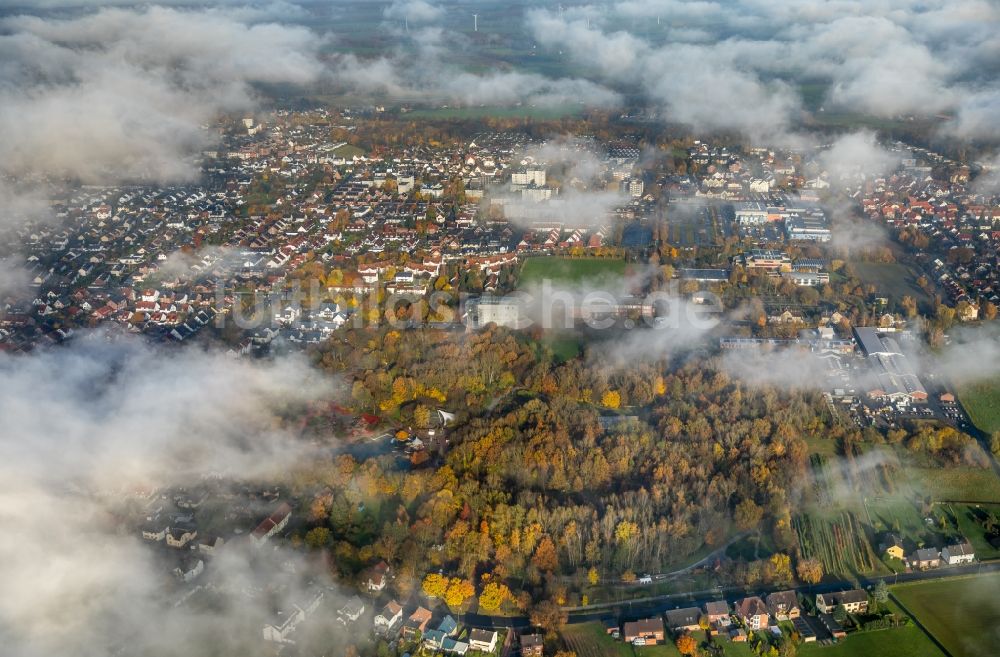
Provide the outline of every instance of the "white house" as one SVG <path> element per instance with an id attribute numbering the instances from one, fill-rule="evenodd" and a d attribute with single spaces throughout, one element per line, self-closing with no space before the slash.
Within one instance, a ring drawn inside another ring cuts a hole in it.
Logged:
<path id="1" fill-rule="evenodd" d="M 374 617 L 374 626 L 377 631 L 388 631 L 397 625 L 402 619 L 403 608 L 394 600 L 388 602 L 379 614 Z"/>
<path id="2" fill-rule="evenodd" d="M 495 650 L 498 637 L 497 632 L 491 630 L 473 629 L 469 636 L 469 648 L 472 650 L 479 650 L 485 652 L 492 652 Z"/>
<path id="3" fill-rule="evenodd" d="M 315 591 L 300 603 L 293 603 L 286 608 L 278 612 L 271 623 L 265 625 L 263 629 L 263 638 L 269 641 L 281 643 L 290 643 L 290 636 L 298 625 L 307 618 L 307 616 L 317 609 L 323 598 L 324 594 L 320 591 Z"/>
<path id="4" fill-rule="evenodd" d="M 181 580 L 186 583 L 193 581 L 196 578 L 204 571 L 204 563 L 202 559 L 195 558 L 185 560 L 174 569 L 174 574 Z"/>
<path id="5" fill-rule="evenodd" d="M 964 542 L 946 546 L 941 552 L 941 559 L 948 565 L 955 565 L 973 562 L 975 558 L 974 549 L 968 542 Z"/>
<path id="6" fill-rule="evenodd" d="M 363 601 L 357 596 L 353 596 L 345 605 L 338 610 L 338 620 L 345 625 L 349 622 L 356 622 L 364 612 L 365 608 Z"/>

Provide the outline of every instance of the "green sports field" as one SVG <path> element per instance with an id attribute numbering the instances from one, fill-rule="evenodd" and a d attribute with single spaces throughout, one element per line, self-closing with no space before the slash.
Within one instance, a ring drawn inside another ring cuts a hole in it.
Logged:
<path id="1" fill-rule="evenodd" d="M 597 279 L 613 276 L 619 277 L 625 274 L 625 262 L 621 259 L 587 258 L 567 258 L 554 256 L 529 258 L 525 261 L 521 274 L 520 283 L 522 287 L 538 284 L 547 279 L 556 284 L 578 283 L 588 279 Z"/>

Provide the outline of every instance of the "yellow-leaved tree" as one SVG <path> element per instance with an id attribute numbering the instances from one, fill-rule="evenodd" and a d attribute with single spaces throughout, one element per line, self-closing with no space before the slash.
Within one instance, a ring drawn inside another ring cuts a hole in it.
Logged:
<path id="1" fill-rule="evenodd" d="M 489 612 L 496 611 L 511 595 L 508 587 L 502 583 L 494 582 L 489 582 L 483 589 L 479 597 L 479 606 L 480 610 Z"/>
<path id="2" fill-rule="evenodd" d="M 422 588 L 423 592 L 430 597 L 442 597 L 446 592 L 449 582 L 447 578 L 437 573 L 430 573 L 423 579 Z"/>
<path id="3" fill-rule="evenodd" d="M 615 409 L 620 408 L 621 401 L 620 392 L 609 390 L 602 395 L 601 402 L 603 407 Z"/>

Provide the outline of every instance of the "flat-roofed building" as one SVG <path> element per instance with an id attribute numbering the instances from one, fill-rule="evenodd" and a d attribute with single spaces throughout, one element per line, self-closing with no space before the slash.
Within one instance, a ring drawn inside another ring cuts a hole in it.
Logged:
<path id="1" fill-rule="evenodd" d="M 808 215 L 806 216 L 790 216 L 785 223 L 785 230 L 787 239 L 793 241 L 827 242 L 831 240 L 832 234 L 829 223 L 823 215 Z"/>
<path id="2" fill-rule="evenodd" d="M 896 340 L 881 333 L 874 327 L 854 327 L 854 333 L 857 343 L 867 358 L 870 369 L 867 386 L 869 398 L 882 399 L 895 403 L 926 402 L 928 394 L 923 384 L 912 368 L 910 361 L 902 352 Z"/>

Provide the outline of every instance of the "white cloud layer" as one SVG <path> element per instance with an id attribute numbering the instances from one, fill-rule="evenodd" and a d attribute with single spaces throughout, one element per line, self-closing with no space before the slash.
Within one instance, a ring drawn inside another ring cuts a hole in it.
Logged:
<path id="1" fill-rule="evenodd" d="M 305 579 L 324 579 L 298 556 L 281 553 L 263 554 L 236 540 L 211 562 L 212 606 L 174 605 L 182 592 L 174 587 L 164 551 L 141 541 L 137 529 L 120 530 L 120 511 L 128 505 L 126 494 L 139 487 L 191 484 L 204 475 L 272 476 L 306 453 L 292 434 L 275 426 L 272 409 L 306 401 L 331 390 L 308 366 L 295 360 L 258 365 L 195 349 L 155 349 L 144 342 L 95 334 L 58 349 L 17 357 L 0 354 L 0 416 L 5 424 L 0 436 L 0 507 L 10 528 L 9 539 L 0 543 L 0 571 L 7 593 L 0 601 L 0 636 L 4 636 L 4 654 L 32 657 L 53 655 L 93 657 L 116 654 L 175 655 L 203 654 L 208 645 L 220 655 L 260 655 L 262 626 L 272 609 L 304 594 Z M 295 564 L 301 576 L 292 576 L 279 562 Z M 273 599 L 247 592 L 252 588 L 273 592 Z"/>

